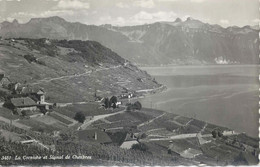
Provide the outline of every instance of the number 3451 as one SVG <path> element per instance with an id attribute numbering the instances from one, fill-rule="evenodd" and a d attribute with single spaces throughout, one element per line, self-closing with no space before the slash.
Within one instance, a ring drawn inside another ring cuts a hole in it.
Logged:
<path id="1" fill-rule="evenodd" d="M 11 160 L 11 156 L 2 156 L 1 158 L 2 162 L 4 160 Z"/>

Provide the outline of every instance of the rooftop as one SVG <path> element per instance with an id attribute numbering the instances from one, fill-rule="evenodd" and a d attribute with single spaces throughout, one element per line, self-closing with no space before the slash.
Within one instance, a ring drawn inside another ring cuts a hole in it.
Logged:
<path id="1" fill-rule="evenodd" d="M 13 98 L 11 99 L 11 103 L 16 107 L 21 107 L 34 106 L 36 105 L 35 101 L 28 97 L 25 97 L 21 98 Z"/>

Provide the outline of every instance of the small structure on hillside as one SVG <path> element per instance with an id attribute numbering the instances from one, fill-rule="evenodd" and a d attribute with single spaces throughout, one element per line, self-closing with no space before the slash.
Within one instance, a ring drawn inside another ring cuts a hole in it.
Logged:
<path id="1" fill-rule="evenodd" d="M 19 94 L 19 87 L 21 87 L 21 84 L 18 82 L 12 82 L 8 85 L 8 89 L 14 93 L 15 94 Z"/>
<path id="2" fill-rule="evenodd" d="M 7 76 L 6 78 L 5 74 L 0 74 L 0 86 L 4 88 L 8 89 L 8 87 L 11 82 L 11 81 Z"/>
<path id="3" fill-rule="evenodd" d="M 80 140 L 96 142 L 102 144 L 108 144 L 112 143 L 112 141 L 110 137 L 105 132 L 95 128 L 96 129 L 92 129 L 82 130 L 78 131 L 78 136 Z"/>
<path id="4" fill-rule="evenodd" d="M 33 93 L 33 95 L 34 93 L 38 101 L 36 102 L 39 104 L 44 104 L 45 102 L 45 93 L 43 89 L 39 89 L 38 91 Z"/>
<path id="5" fill-rule="evenodd" d="M 116 107 L 118 107 L 122 105 L 122 103 L 123 102 L 119 101 L 115 103 L 116 105 Z"/>

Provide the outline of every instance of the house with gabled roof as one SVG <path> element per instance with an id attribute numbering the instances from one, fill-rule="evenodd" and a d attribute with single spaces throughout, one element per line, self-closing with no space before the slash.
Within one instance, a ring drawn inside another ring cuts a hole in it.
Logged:
<path id="1" fill-rule="evenodd" d="M 18 114 L 21 114 L 21 111 L 25 110 L 30 111 L 36 111 L 37 109 L 37 105 L 35 101 L 28 97 L 23 97 L 19 98 L 11 98 L 9 102 L 7 102 L 11 110 L 12 108 L 15 112 L 16 110 Z"/>

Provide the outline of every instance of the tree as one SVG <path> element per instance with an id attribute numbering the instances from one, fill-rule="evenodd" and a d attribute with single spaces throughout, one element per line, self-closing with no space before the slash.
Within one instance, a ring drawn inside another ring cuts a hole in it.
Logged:
<path id="1" fill-rule="evenodd" d="M 133 108 L 137 110 L 141 110 L 142 108 L 142 106 L 140 102 L 138 101 L 137 101 L 133 104 Z"/>
<path id="2" fill-rule="evenodd" d="M 117 106 L 116 105 L 116 103 L 113 103 L 112 107 L 113 107 L 114 110 Z"/>
<path id="3" fill-rule="evenodd" d="M 218 132 L 218 136 L 221 137 L 223 136 L 223 133 L 219 131 Z"/>
<path id="4" fill-rule="evenodd" d="M 213 130 L 212 133 L 213 138 L 216 138 L 217 136 L 217 131 L 215 130 Z"/>
<path id="5" fill-rule="evenodd" d="M 3 107 L 7 108 L 11 110 L 14 110 L 14 106 L 10 100 L 7 100 L 3 105 Z"/>
<path id="6" fill-rule="evenodd" d="M 85 115 L 81 112 L 77 112 L 75 115 L 74 119 L 81 123 L 84 123 L 85 119 Z"/>
<path id="7" fill-rule="evenodd" d="M 110 107 L 109 103 L 110 103 L 108 99 L 109 98 L 105 98 L 104 104 L 106 109 Z"/>
<path id="8" fill-rule="evenodd" d="M 117 97 L 116 96 L 112 96 L 110 99 L 110 103 L 113 104 L 113 103 L 117 103 Z"/>

